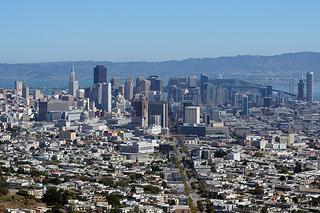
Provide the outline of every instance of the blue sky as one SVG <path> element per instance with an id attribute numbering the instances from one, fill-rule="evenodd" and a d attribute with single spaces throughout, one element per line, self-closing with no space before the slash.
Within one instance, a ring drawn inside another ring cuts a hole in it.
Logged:
<path id="1" fill-rule="evenodd" d="M 241 55 L 275 55 L 290 52 L 311 51 L 320 52 L 320 1 L 312 0 L 305 1 L 283 0 L 223 0 L 219 1 L 209 0 L 188 1 L 176 0 L 147 1 L 139 0 L 118 1 L 98 0 L 87 1 L 78 0 L 30 1 L 0 0 L 0 63 L 46 62 L 51 61 L 103 60 L 116 62 L 125 61 L 158 61 Z"/>

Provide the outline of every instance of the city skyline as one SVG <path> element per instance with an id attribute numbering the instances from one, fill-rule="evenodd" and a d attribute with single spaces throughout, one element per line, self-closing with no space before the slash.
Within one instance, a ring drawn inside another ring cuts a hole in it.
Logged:
<path id="1" fill-rule="evenodd" d="M 86 2 L 82 1 L 31 2 L 13 2 L 3 2 L 0 11 L 0 18 L 5 21 L 0 23 L 2 31 L 1 52 L 2 63 L 14 63 L 76 60 L 104 60 L 121 62 L 126 61 L 154 61 L 177 60 L 189 58 L 199 58 L 242 55 L 274 55 L 288 52 L 311 51 L 319 52 L 319 39 L 320 31 L 317 26 L 320 16 L 317 10 L 320 4 L 318 1 L 308 1 L 308 5 L 301 1 L 270 1 L 266 2 L 236 1 L 225 2 L 211 1 L 190 2 L 174 1 L 151 2 L 143 1 L 136 2 L 126 1 L 119 2 L 103 1 Z"/>

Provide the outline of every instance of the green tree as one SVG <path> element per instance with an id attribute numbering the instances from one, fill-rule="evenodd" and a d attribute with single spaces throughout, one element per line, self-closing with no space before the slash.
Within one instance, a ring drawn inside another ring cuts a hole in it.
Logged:
<path id="1" fill-rule="evenodd" d="M 280 179 L 280 181 L 282 181 L 286 180 L 285 176 L 281 176 Z"/>
<path id="2" fill-rule="evenodd" d="M 296 162 L 294 170 L 294 173 L 298 173 L 302 172 L 302 164 L 298 162 Z"/>
<path id="3" fill-rule="evenodd" d="M 122 179 L 118 181 L 113 185 L 116 187 L 118 186 L 123 187 L 128 185 L 128 182 L 124 179 Z"/>
<path id="4" fill-rule="evenodd" d="M 216 167 L 213 165 L 211 167 L 211 172 L 216 173 L 217 173 Z"/>
<path id="5" fill-rule="evenodd" d="M 124 198 L 124 196 L 120 194 L 109 194 L 111 195 L 106 195 L 106 199 L 110 205 L 111 204 L 113 208 L 118 207 L 120 207 L 121 206 L 120 199 Z"/>
<path id="6" fill-rule="evenodd" d="M 62 206 L 66 204 L 69 199 L 72 199 L 76 197 L 75 194 L 74 194 L 69 191 L 65 191 L 61 189 L 60 190 L 56 190 L 58 189 L 54 187 L 50 188 L 49 188 L 42 199 L 42 201 L 46 203 L 49 206 L 55 206 L 60 208 Z"/>
<path id="7" fill-rule="evenodd" d="M 262 153 L 258 152 L 257 152 L 252 156 L 255 157 L 262 157 Z"/>
<path id="8" fill-rule="evenodd" d="M 212 204 L 209 198 L 206 198 L 206 202 L 207 212 L 209 213 L 213 213 L 214 211 L 213 205 Z"/>
<path id="9" fill-rule="evenodd" d="M 8 190 L 6 181 L 2 173 L 2 169 L 0 169 L 0 195 L 6 195 L 8 194 Z"/>
<path id="10" fill-rule="evenodd" d="M 110 177 L 104 177 L 98 182 L 102 183 L 107 186 L 112 186 L 114 183 L 113 179 Z"/>
<path id="11" fill-rule="evenodd" d="M 199 199 L 197 202 L 197 206 L 200 212 L 203 212 L 205 209 L 201 201 Z"/>
<path id="12" fill-rule="evenodd" d="M 255 189 L 253 193 L 256 195 L 263 195 L 264 193 L 263 189 L 259 186 L 258 186 L 256 187 L 255 188 Z"/>
<path id="13" fill-rule="evenodd" d="M 288 168 L 287 167 L 283 167 L 280 169 L 280 173 L 287 174 L 288 172 Z"/>
<path id="14" fill-rule="evenodd" d="M 194 191 L 196 188 L 196 186 L 194 182 L 191 183 L 191 187 Z"/>

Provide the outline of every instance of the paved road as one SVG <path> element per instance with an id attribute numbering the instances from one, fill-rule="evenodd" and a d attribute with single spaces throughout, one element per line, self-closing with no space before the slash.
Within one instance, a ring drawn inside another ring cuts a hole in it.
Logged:
<path id="1" fill-rule="evenodd" d="M 197 180 L 194 178 L 189 179 L 186 173 L 186 172 L 188 169 L 191 173 L 191 168 L 185 168 L 182 162 L 181 165 L 181 166 L 184 172 L 184 174 L 189 190 L 189 197 L 191 197 L 193 201 L 193 205 L 197 207 L 197 201 L 200 200 L 201 200 L 201 195 L 196 188 L 196 190 L 193 190 L 190 183 L 195 182 L 197 187 L 198 187 Z M 182 150 L 182 148 L 179 143 L 179 139 L 175 138 L 174 143 L 175 141 L 175 146 L 176 146 L 178 151 L 177 156 L 180 162 L 181 162 L 183 157 L 186 159 L 188 157 L 190 157 L 191 159 L 191 157 L 190 153 L 188 156 L 187 154 L 183 152 L 182 154 L 180 151 L 180 147 Z"/>

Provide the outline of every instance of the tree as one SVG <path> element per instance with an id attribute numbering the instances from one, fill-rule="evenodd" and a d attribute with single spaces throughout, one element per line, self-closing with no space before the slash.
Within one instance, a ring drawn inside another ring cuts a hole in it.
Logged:
<path id="1" fill-rule="evenodd" d="M 217 173 L 217 171 L 214 165 L 212 165 L 211 168 L 211 172 L 216 173 Z"/>
<path id="2" fill-rule="evenodd" d="M 108 203 L 112 205 L 112 207 L 119 207 L 121 206 L 120 199 L 124 198 L 123 197 L 123 195 L 119 194 L 109 194 L 111 195 L 106 195 L 106 199 Z"/>
<path id="3" fill-rule="evenodd" d="M 287 174 L 288 172 L 288 168 L 286 167 L 282 167 L 280 171 L 280 173 Z"/>
<path id="4" fill-rule="evenodd" d="M 5 178 L 4 178 L 2 173 L 2 169 L 0 169 L 0 195 L 6 195 L 8 194 L 8 190 L 7 185 Z"/>
<path id="5" fill-rule="evenodd" d="M 255 186 L 254 194 L 257 195 L 263 195 L 264 193 L 263 189 L 259 186 L 257 186 L 256 188 Z"/>
<path id="6" fill-rule="evenodd" d="M 280 181 L 282 181 L 286 180 L 285 176 L 281 176 L 280 179 Z"/>
<path id="7" fill-rule="evenodd" d="M 175 200 L 172 199 L 168 201 L 168 204 L 171 205 L 176 205 L 176 204 Z"/>
<path id="8" fill-rule="evenodd" d="M 194 182 L 191 183 L 191 187 L 194 191 L 196 188 L 196 186 Z"/>
<path id="9" fill-rule="evenodd" d="M 105 177 L 103 178 L 98 182 L 102 183 L 107 186 L 112 186 L 114 183 L 113 179 L 109 177 Z"/>
<path id="10" fill-rule="evenodd" d="M 298 162 L 296 162 L 294 170 L 294 173 L 298 173 L 302 172 L 302 164 Z"/>
<path id="11" fill-rule="evenodd" d="M 203 205 L 201 201 L 199 200 L 198 199 L 197 204 L 198 208 L 200 212 L 203 212 L 205 210 Z"/>
<path id="12" fill-rule="evenodd" d="M 143 185 L 144 192 L 150 194 L 157 194 L 161 191 L 160 190 L 158 187 L 151 185 L 145 185 L 144 187 Z"/>
<path id="13" fill-rule="evenodd" d="M 118 186 L 123 187 L 128 185 L 128 182 L 124 179 L 122 179 L 118 181 L 113 185 L 116 187 Z"/>
<path id="14" fill-rule="evenodd" d="M 252 156 L 255 157 L 262 157 L 262 153 L 258 152 L 257 152 Z"/>
<path id="15" fill-rule="evenodd" d="M 50 188 L 49 188 L 42 198 L 42 201 L 46 203 L 49 206 L 54 206 L 59 207 L 65 205 L 69 199 L 72 199 L 76 197 L 75 194 L 71 193 L 72 192 L 61 190 L 63 189 L 58 190 L 54 187 Z"/>
<path id="16" fill-rule="evenodd" d="M 209 198 L 206 198 L 206 202 L 207 212 L 209 213 L 213 213 L 214 211 L 213 205 L 212 204 Z"/>

